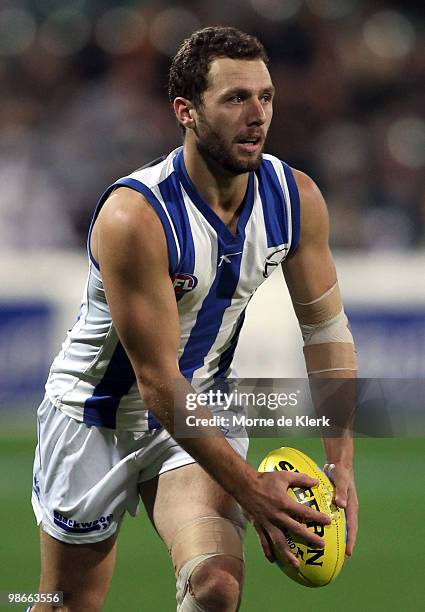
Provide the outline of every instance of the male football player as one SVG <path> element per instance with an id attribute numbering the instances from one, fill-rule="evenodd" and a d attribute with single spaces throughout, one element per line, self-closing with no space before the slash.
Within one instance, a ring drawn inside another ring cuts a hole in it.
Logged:
<path id="1" fill-rule="evenodd" d="M 309 177 L 263 151 L 272 116 L 274 91 L 264 48 L 258 40 L 233 28 L 211 27 L 196 32 L 181 46 L 171 65 L 168 93 L 183 134 L 183 146 L 112 184 L 97 206 L 89 235 L 90 268 L 80 315 L 52 366 L 43 402 L 38 411 L 39 439 L 34 468 L 33 508 L 41 528 L 41 592 L 64 591 L 63 611 L 101 611 L 114 570 L 117 532 L 125 511 L 135 514 L 140 496 L 158 532 L 169 549 L 177 582 L 177 608 L 180 612 L 233 611 L 239 606 L 243 577 L 244 510 L 256 526 L 266 557 L 273 560 L 273 547 L 292 565 L 298 565 L 282 531 L 287 528 L 313 545 L 324 546 L 320 537 L 308 530 L 304 522 L 330 523 L 328 516 L 290 500 L 288 486 L 312 486 L 316 482 L 306 475 L 283 472 L 260 474 L 245 461 L 248 441 L 211 426 L 210 436 L 173 439 L 174 424 L 184 416 L 186 393 L 193 393 L 192 381 L 202 380 L 206 388 L 216 380 L 230 376 L 233 357 L 248 302 L 259 285 L 281 263 L 304 338 L 306 366 L 310 376 L 351 377 L 355 372 L 354 344 L 339 294 L 335 269 L 328 245 L 328 215 L 321 192 Z M 357 501 L 353 475 L 353 446 L 350 434 L 325 440 L 326 455 L 336 487 L 336 503 L 346 508 L 348 520 L 347 555 L 352 553 L 356 532 Z M 208 408 L 199 404 L 192 414 L 199 418 L 212 416 Z M 49 605 L 36 604 L 34 611 L 51 610 Z"/>

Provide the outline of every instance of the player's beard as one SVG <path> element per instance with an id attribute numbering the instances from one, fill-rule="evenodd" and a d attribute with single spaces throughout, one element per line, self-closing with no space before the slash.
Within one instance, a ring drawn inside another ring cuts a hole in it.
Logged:
<path id="1" fill-rule="evenodd" d="M 205 162 L 213 171 L 217 166 L 232 175 L 237 175 L 257 170 L 262 162 L 262 155 L 264 144 L 255 157 L 244 159 L 236 156 L 231 149 L 232 143 L 228 144 L 220 133 L 212 127 L 204 117 L 199 116 L 198 123 L 196 147 L 199 153 Z"/>

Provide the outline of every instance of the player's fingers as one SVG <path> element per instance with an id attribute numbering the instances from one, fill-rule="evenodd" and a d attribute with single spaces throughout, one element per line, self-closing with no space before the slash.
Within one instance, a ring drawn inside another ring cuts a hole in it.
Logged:
<path id="1" fill-rule="evenodd" d="M 310 477 L 306 474 L 298 472 L 285 472 L 285 479 L 290 487 L 298 486 L 301 487 L 306 487 L 310 488 L 318 485 L 319 483 L 318 479 Z"/>
<path id="2" fill-rule="evenodd" d="M 265 556 L 269 562 L 274 562 L 276 559 L 274 554 L 271 540 L 266 531 L 260 526 L 254 522 L 253 524 L 255 528 L 259 538 Z"/>
<path id="3" fill-rule="evenodd" d="M 347 532 L 346 555 L 351 556 L 353 552 L 356 541 L 358 526 L 358 502 L 355 494 L 349 502 L 346 510 Z"/>
<path id="4" fill-rule="evenodd" d="M 335 502 L 338 507 L 346 509 L 348 500 L 348 495 L 349 483 L 347 478 L 341 478 L 335 480 Z"/>
<path id="5" fill-rule="evenodd" d="M 348 473 L 344 472 L 337 473 L 335 464 L 331 463 L 332 464 L 325 464 L 324 468 L 324 472 L 335 486 L 335 495 L 334 493 L 335 503 L 337 506 L 345 509 L 347 506 L 349 481 Z"/>
<path id="6" fill-rule="evenodd" d="M 328 515 L 303 504 L 293 501 L 289 496 L 286 502 L 286 506 L 285 510 L 293 519 L 299 523 L 307 523 L 305 522 L 317 523 L 326 525 L 331 523 L 331 517 Z"/>
<path id="7" fill-rule="evenodd" d="M 283 530 L 286 534 L 289 530 L 295 536 L 299 539 L 306 543 L 319 548 L 324 548 L 325 544 L 324 540 L 320 536 L 313 532 L 308 529 L 304 523 L 298 521 L 287 516 L 285 520 L 285 526 Z M 330 518 L 325 515 L 328 520 Z"/>
<path id="8" fill-rule="evenodd" d="M 272 542 L 273 548 L 275 552 L 275 555 L 282 563 L 291 565 L 295 568 L 299 568 L 299 562 L 296 556 L 292 553 L 288 543 L 287 537 L 289 536 L 288 530 L 284 529 L 283 531 L 279 530 L 271 530 L 268 536 Z"/>
<path id="9" fill-rule="evenodd" d="M 357 520 L 353 520 L 349 522 L 347 520 L 347 537 L 346 550 L 345 552 L 347 556 L 352 556 L 353 552 L 356 541 L 358 525 L 357 527 Z"/>

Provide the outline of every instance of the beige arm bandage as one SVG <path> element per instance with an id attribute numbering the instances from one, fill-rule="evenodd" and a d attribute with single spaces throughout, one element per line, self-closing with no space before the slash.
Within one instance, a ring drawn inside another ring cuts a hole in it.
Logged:
<path id="1" fill-rule="evenodd" d="M 294 308 L 299 322 L 304 342 L 304 353 L 308 375 L 334 371 L 357 371 L 353 337 L 350 330 L 348 321 L 343 308 L 337 281 L 332 287 L 319 297 L 309 302 L 304 303 L 293 301 Z"/>

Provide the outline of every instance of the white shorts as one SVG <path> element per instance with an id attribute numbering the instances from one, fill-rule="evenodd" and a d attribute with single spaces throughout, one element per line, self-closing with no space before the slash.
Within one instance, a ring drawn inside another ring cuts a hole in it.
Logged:
<path id="1" fill-rule="evenodd" d="M 196 462 L 163 428 L 147 432 L 118 431 L 86 425 L 66 415 L 52 405 L 46 397 L 38 409 L 38 443 L 35 454 L 33 478 L 32 504 L 38 525 L 42 524 L 43 530 L 58 540 L 69 543 L 91 543 L 103 540 L 114 534 L 125 512 L 134 516 L 138 513 L 139 499 L 139 484 L 165 472 Z M 248 438 L 244 437 L 229 437 L 228 441 L 239 454 L 245 458 L 248 450 Z"/>

